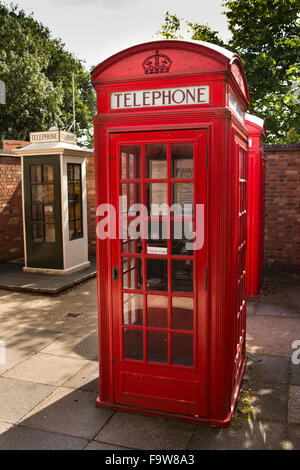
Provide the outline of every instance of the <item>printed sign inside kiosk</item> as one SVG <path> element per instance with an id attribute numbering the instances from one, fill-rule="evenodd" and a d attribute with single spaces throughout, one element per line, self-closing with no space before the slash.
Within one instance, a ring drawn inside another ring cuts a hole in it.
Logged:
<path id="1" fill-rule="evenodd" d="M 140 90 L 112 93 L 111 94 L 111 109 L 122 109 L 144 107 L 173 106 L 180 105 L 209 104 L 209 85 L 203 86 L 187 87 L 146 90 Z"/>

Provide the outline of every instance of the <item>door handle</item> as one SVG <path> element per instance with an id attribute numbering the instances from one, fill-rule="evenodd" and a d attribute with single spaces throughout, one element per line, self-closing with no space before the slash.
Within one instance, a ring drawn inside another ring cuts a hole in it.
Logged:
<path id="1" fill-rule="evenodd" d="M 116 281 L 119 280 L 119 269 L 117 267 L 113 267 L 112 270 L 112 280 Z"/>

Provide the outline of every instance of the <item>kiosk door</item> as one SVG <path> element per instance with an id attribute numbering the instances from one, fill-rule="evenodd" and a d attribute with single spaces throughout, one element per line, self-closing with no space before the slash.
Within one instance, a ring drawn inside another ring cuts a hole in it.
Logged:
<path id="1" fill-rule="evenodd" d="M 204 229 L 206 186 L 206 130 L 172 131 L 115 134 L 110 137 L 111 173 L 111 200 L 117 211 L 117 237 L 112 242 L 112 280 L 114 389 L 115 403 L 205 417 L 205 338 L 206 328 L 205 305 L 206 262 Z M 197 239 L 194 247 L 192 234 L 195 230 Z"/>
<path id="2" fill-rule="evenodd" d="M 62 230 L 61 225 L 61 202 L 60 179 L 60 167 L 59 156 L 45 156 L 41 157 L 24 158 L 24 189 L 25 211 L 26 240 L 27 262 L 27 266 L 40 268 L 59 269 L 63 268 Z"/>

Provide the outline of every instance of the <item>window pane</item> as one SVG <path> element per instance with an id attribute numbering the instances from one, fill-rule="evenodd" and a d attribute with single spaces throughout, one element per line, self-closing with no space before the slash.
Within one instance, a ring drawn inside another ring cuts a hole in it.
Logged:
<path id="1" fill-rule="evenodd" d="M 54 185 L 50 184 L 46 185 L 33 185 L 31 186 L 32 190 L 32 202 L 49 202 L 49 203 L 54 201 Z"/>
<path id="2" fill-rule="evenodd" d="M 76 238 L 75 233 L 75 223 L 74 221 L 72 222 L 69 221 L 69 239 L 72 240 Z"/>
<path id="3" fill-rule="evenodd" d="M 54 176 L 53 165 L 43 165 L 43 176 L 44 180 L 42 180 L 46 183 L 50 183 L 54 181 Z"/>
<path id="4" fill-rule="evenodd" d="M 187 250 L 187 243 L 194 243 L 193 226 L 193 220 L 184 220 L 183 218 L 180 220 L 175 220 L 171 223 L 172 231 L 171 246 L 172 244 L 172 254 L 187 256 L 193 256 L 194 253 L 193 250 Z"/>
<path id="5" fill-rule="evenodd" d="M 55 217 L 52 205 L 45 205 L 44 208 L 44 218 L 45 222 L 52 223 L 56 222 L 55 221 Z"/>
<path id="6" fill-rule="evenodd" d="M 179 206 L 177 210 L 175 210 L 175 216 L 184 214 L 185 215 L 193 215 L 194 191 L 194 183 L 172 183 L 172 204 L 178 204 Z M 181 206 L 181 211 L 180 209 Z"/>
<path id="7" fill-rule="evenodd" d="M 44 227 L 43 224 L 33 224 L 32 227 L 32 233 L 33 241 L 35 242 L 39 242 L 39 243 L 44 241 L 43 228 Z"/>
<path id="8" fill-rule="evenodd" d="M 70 221 L 75 219 L 75 209 L 74 205 L 69 204 L 68 210 L 69 214 L 69 219 Z"/>
<path id="9" fill-rule="evenodd" d="M 38 221 L 42 222 L 43 218 L 43 206 L 41 205 L 34 205 L 36 204 L 32 205 L 32 219 L 33 223 L 34 221 L 38 222 Z"/>
<path id="10" fill-rule="evenodd" d="M 182 297 L 172 297 L 172 329 L 181 330 L 193 330 L 193 302 L 194 302 L 192 298 Z"/>
<path id="11" fill-rule="evenodd" d="M 75 235 L 76 238 L 81 238 L 83 235 L 82 224 L 82 220 L 76 220 L 75 226 L 76 230 Z"/>
<path id="12" fill-rule="evenodd" d="M 81 165 L 79 165 L 75 164 L 74 167 L 74 180 L 79 181 L 81 180 Z"/>
<path id="13" fill-rule="evenodd" d="M 123 324 L 130 325 L 139 326 L 143 326 L 143 295 L 139 294 L 128 294 L 124 293 L 123 296 Z"/>
<path id="14" fill-rule="evenodd" d="M 36 183 L 40 183 L 42 182 L 41 175 L 41 165 L 31 165 L 31 182 Z"/>
<path id="15" fill-rule="evenodd" d="M 172 292 L 193 292 L 193 260 L 172 260 Z"/>
<path id="16" fill-rule="evenodd" d="M 147 350 L 148 348 L 147 358 L 149 362 L 168 363 L 168 332 L 147 331 Z"/>
<path id="17" fill-rule="evenodd" d="M 142 188 L 141 184 L 135 183 L 128 184 L 121 184 L 122 206 L 122 214 L 124 215 L 127 211 L 129 216 L 137 216 L 138 214 L 135 207 L 131 207 L 137 204 L 142 204 Z"/>
<path id="18" fill-rule="evenodd" d="M 71 181 L 73 181 L 74 177 L 73 165 L 71 164 L 67 164 L 67 174 L 68 182 Z"/>
<path id="19" fill-rule="evenodd" d="M 130 258 L 124 257 L 126 258 L 122 258 L 123 266 L 123 289 L 141 290 L 143 285 L 142 272 L 142 258 Z"/>
<path id="20" fill-rule="evenodd" d="M 188 335 L 173 333 L 172 336 L 172 364 L 186 366 L 193 366 L 193 335 Z"/>
<path id="21" fill-rule="evenodd" d="M 135 145 L 130 146 L 122 145 L 120 150 L 121 154 L 121 179 L 141 179 L 141 151 L 140 146 L 133 146 Z"/>
<path id="22" fill-rule="evenodd" d="M 163 259 L 147 259 L 146 264 L 147 262 L 147 289 L 154 291 L 167 291 L 168 287 L 167 263 L 167 260 Z"/>
<path id="23" fill-rule="evenodd" d="M 168 200 L 168 187 L 167 183 L 150 183 L 146 185 L 147 195 L 147 204 L 148 214 L 154 217 L 159 216 L 168 216 L 168 206 L 167 208 Z"/>
<path id="24" fill-rule="evenodd" d="M 55 225 L 53 224 L 45 224 L 45 242 L 50 242 L 54 243 L 55 241 Z"/>
<path id="25" fill-rule="evenodd" d="M 186 179 L 193 178 L 194 174 L 193 149 L 193 143 L 177 143 L 171 145 L 172 170 L 172 178 L 179 178 Z"/>
<path id="26" fill-rule="evenodd" d="M 129 329 L 124 329 L 123 336 L 123 354 L 125 359 L 143 360 L 143 330 Z"/>
<path id="27" fill-rule="evenodd" d="M 147 295 L 147 326 L 151 327 L 164 328 L 168 328 L 168 297 L 160 295 Z"/>
<path id="28" fill-rule="evenodd" d="M 147 170 L 146 174 L 146 178 L 153 179 L 167 179 L 167 144 L 146 144 L 145 148 L 146 156 Z"/>
<path id="29" fill-rule="evenodd" d="M 147 254 L 151 254 L 166 255 L 168 254 L 168 221 L 164 220 L 152 219 L 148 223 L 148 231 L 147 250 Z"/>

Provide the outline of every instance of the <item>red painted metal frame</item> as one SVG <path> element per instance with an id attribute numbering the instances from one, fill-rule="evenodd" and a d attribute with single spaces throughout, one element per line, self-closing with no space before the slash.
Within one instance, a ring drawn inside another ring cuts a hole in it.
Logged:
<path id="1" fill-rule="evenodd" d="M 200 406 L 202 398 L 205 404 L 202 415 L 180 411 L 170 400 L 170 405 L 164 410 L 164 404 L 153 409 L 153 404 L 140 406 L 138 401 L 125 405 L 116 402 L 116 369 L 121 368 L 115 353 L 114 337 L 120 333 L 116 330 L 114 298 L 120 296 L 120 286 L 111 276 L 115 253 L 112 240 L 97 240 L 97 276 L 98 293 L 100 390 L 97 405 L 156 416 L 167 416 L 203 424 L 225 426 L 229 424 L 237 397 L 246 361 L 245 342 L 245 293 L 239 292 L 239 201 L 240 197 L 239 168 L 239 153 L 241 148 L 247 165 L 247 131 L 244 125 L 227 106 L 229 89 L 242 109 L 246 110 L 249 103 L 247 87 L 242 64 L 238 56 L 234 55 L 231 59 L 206 46 L 188 42 L 171 40 L 146 43 L 121 52 L 101 64 L 93 71 L 92 80 L 97 93 L 98 113 L 95 119 L 95 142 L 96 204 L 112 202 L 120 177 L 111 168 L 115 158 L 116 142 L 121 142 L 125 135 L 133 143 L 139 135 L 156 134 L 168 131 L 179 138 L 187 132 L 206 133 L 206 216 L 205 239 L 207 278 L 207 288 L 203 276 L 203 266 L 194 265 L 198 279 L 196 289 L 205 301 L 205 311 L 196 310 L 196 315 L 205 329 L 201 334 L 205 340 L 202 355 Z M 203 85 L 210 86 L 210 103 L 205 105 L 192 105 L 114 110 L 110 110 L 110 93 L 118 91 L 140 90 Z M 144 60 L 156 49 L 172 59 L 172 65 L 168 73 L 145 75 L 140 67 Z M 149 376 L 158 377 L 162 375 L 162 367 L 153 364 Z M 177 368 L 178 379 L 186 373 L 184 368 Z"/>
<path id="2" fill-rule="evenodd" d="M 245 123 L 249 134 L 249 142 L 251 138 L 251 146 L 249 146 L 248 183 L 248 211 L 247 230 L 248 234 L 247 265 L 247 296 L 258 296 L 262 285 L 263 279 L 264 253 L 264 236 L 265 214 L 265 158 L 263 148 L 263 144 L 266 134 L 265 126 L 246 119 Z"/>

